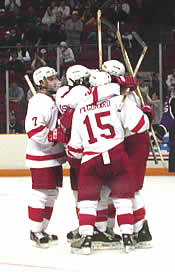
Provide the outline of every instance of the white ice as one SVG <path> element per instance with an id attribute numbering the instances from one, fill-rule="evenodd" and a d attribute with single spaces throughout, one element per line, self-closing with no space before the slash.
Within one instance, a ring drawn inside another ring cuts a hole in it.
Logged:
<path id="1" fill-rule="evenodd" d="M 147 217 L 153 238 L 153 248 L 149 249 L 138 249 L 128 254 L 119 252 L 118 250 L 107 250 L 95 251 L 90 255 L 87 256 L 71 254 L 69 245 L 66 240 L 66 233 L 78 226 L 78 223 L 75 211 L 75 205 L 68 177 L 64 178 L 63 188 L 60 190 L 60 194 L 56 203 L 52 219 L 49 228 L 49 232 L 59 235 L 59 245 L 48 249 L 39 249 L 31 246 L 31 242 L 29 238 L 28 213 L 27 209 L 28 201 L 30 195 L 31 181 L 30 177 L 10 178 L 12 177 L 0 178 L 0 272 L 58 272 L 105 272 L 112 271 L 124 272 L 163 271 L 168 272 L 175 271 L 175 253 L 174 249 L 175 243 L 175 176 L 168 177 L 162 176 L 150 177 L 146 176 L 143 192 L 147 211 Z"/>

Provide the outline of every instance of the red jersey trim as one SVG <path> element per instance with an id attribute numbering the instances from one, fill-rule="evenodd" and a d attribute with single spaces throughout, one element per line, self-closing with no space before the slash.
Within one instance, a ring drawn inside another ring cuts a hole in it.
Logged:
<path id="1" fill-rule="evenodd" d="M 28 137 L 30 138 L 34 135 L 40 132 L 44 129 L 45 129 L 45 126 L 41 126 L 37 127 L 37 128 L 32 130 L 27 133 Z"/>
<path id="2" fill-rule="evenodd" d="M 26 154 L 26 158 L 27 160 L 40 161 L 44 161 L 56 159 L 60 158 L 65 156 L 65 152 L 63 152 L 61 153 L 54 154 L 48 155 L 38 156 Z"/>
<path id="3" fill-rule="evenodd" d="M 97 103 L 98 101 L 98 94 L 97 87 L 98 86 L 94 87 L 93 94 L 92 92 L 93 96 L 93 103 Z"/>
<path id="4" fill-rule="evenodd" d="M 130 131 L 136 133 L 143 127 L 143 126 L 145 122 L 144 117 L 144 115 L 143 115 L 138 123 L 135 127 L 135 128 Z"/>
<path id="5" fill-rule="evenodd" d="M 86 151 L 88 152 L 83 152 L 83 155 L 91 155 L 102 154 L 98 152 Z"/>
<path id="6" fill-rule="evenodd" d="M 68 145 L 68 150 L 69 152 L 82 153 L 83 151 L 83 149 L 79 149 L 81 148 L 77 149 L 72 147 Z"/>

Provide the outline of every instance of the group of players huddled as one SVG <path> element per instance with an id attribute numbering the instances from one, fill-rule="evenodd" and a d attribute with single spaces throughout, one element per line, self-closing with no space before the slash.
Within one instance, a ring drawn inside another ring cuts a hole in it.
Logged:
<path id="1" fill-rule="evenodd" d="M 134 91 L 137 86 L 136 78 L 125 75 L 125 66 L 117 60 L 104 61 L 101 72 L 97 69 L 90 69 L 81 65 L 74 65 L 68 68 L 66 74 L 67 86 L 60 86 L 56 71 L 50 67 L 42 67 L 33 72 L 33 80 L 38 89 L 37 93 L 29 101 L 25 124 L 28 141 L 26 153 L 26 164 L 31 169 L 32 187 L 28 210 L 30 225 L 30 238 L 35 246 L 46 248 L 53 244 L 58 242 L 58 237 L 53 234 L 48 234 L 46 231 L 51 218 L 55 201 L 58 197 L 59 189 L 62 185 L 63 173 L 62 165 L 68 160 L 70 167 L 70 179 L 72 191 L 75 198 L 77 215 L 79 223 L 78 229 L 72 231 L 67 234 L 67 238 L 71 243 L 71 252 L 81 254 L 90 254 L 92 250 L 116 248 L 128 252 L 137 248 L 152 247 L 152 239 L 146 218 L 145 205 L 141 192 L 143 185 L 150 143 L 148 133 L 154 114 L 151 107 L 147 105 L 141 107 L 140 100 Z M 126 88 L 131 89 L 124 102 L 122 94 Z M 117 224 L 120 233 L 115 232 Z"/>

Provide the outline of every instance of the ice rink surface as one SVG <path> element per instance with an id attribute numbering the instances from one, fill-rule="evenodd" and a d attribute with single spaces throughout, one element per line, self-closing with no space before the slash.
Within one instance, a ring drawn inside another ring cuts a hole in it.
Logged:
<path id="1" fill-rule="evenodd" d="M 12 177 L 0 178 L 0 238 L 0 272 L 91 272 L 111 272 L 115 271 L 120 272 L 139 272 L 148 271 L 161 272 L 159 271 L 171 272 L 175 272 L 175 253 L 174 249 L 175 243 L 175 177 L 156 176 L 152 177 L 146 176 L 143 192 L 147 211 L 147 217 L 153 238 L 153 248 L 149 249 L 138 249 L 128 254 L 115 250 L 105 250 L 95 251 L 90 255 L 86 256 L 80 255 L 75 255 L 70 253 L 70 246 L 66 240 L 66 233 L 78 226 L 74 201 L 68 177 L 64 178 L 64 183 L 59 195 L 49 227 L 49 232 L 59 235 L 59 244 L 49 249 L 39 249 L 31 246 L 31 242 L 29 238 L 29 230 L 27 212 L 28 200 L 30 195 L 31 181 L 29 177 L 11 178 Z"/>

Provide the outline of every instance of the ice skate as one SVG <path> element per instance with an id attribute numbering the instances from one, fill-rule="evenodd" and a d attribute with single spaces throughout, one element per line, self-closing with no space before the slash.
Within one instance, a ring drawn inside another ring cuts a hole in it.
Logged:
<path id="1" fill-rule="evenodd" d="M 93 236 L 87 235 L 82 235 L 78 240 L 71 243 L 71 252 L 77 254 L 87 255 L 91 253 L 92 237 Z"/>
<path id="2" fill-rule="evenodd" d="M 92 248 L 95 249 L 120 249 L 121 247 L 121 238 L 117 237 L 119 239 L 117 239 L 113 237 L 108 233 L 99 231 L 95 226 L 94 231 L 94 232 L 92 240 Z"/>
<path id="3" fill-rule="evenodd" d="M 30 231 L 30 238 L 32 241 L 33 246 L 41 248 L 48 248 L 49 246 L 49 240 L 48 235 L 43 233 L 44 232 L 34 232 Z"/>
<path id="4" fill-rule="evenodd" d="M 81 235 L 80 237 L 79 230 L 79 228 L 78 228 L 74 230 L 69 232 L 67 235 L 67 240 L 68 242 L 72 242 L 78 239 L 80 239 Z"/>
<path id="5" fill-rule="evenodd" d="M 151 248 L 152 246 L 152 236 L 149 230 L 148 223 L 146 219 L 143 224 L 143 226 L 141 230 L 137 233 L 134 233 L 133 238 L 135 242 L 135 247 L 138 248 Z"/>
<path id="6" fill-rule="evenodd" d="M 49 241 L 49 244 L 53 245 L 57 245 L 58 243 L 58 236 L 54 234 L 49 234 L 43 231 L 43 234 L 47 236 Z"/>
<path id="7" fill-rule="evenodd" d="M 125 254 L 126 253 L 128 253 L 135 249 L 135 248 L 132 235 L 130 234 L 122 234 L 123 244 Z"/>
<path id="8" fill-rule="evenodd" d="M 113 239 L 114 238 L 117 240 L 115 241 L 121 242 L 122 240 L 122 239 L 120 235 L 115 233 L 112 228 L 107 228 L 106 233 L 111 235 Z"/>

